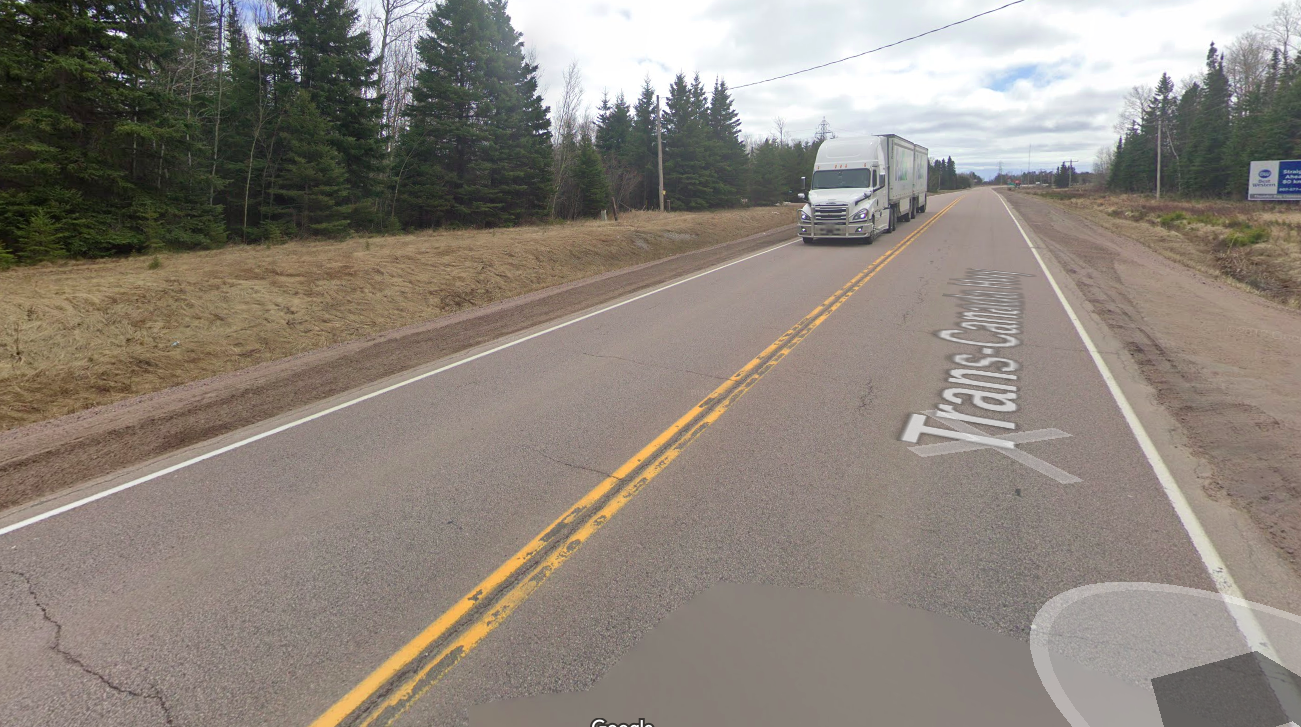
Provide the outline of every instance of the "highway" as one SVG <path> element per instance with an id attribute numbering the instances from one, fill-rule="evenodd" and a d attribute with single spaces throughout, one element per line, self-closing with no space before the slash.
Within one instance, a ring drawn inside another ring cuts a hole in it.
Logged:
<path id="1" fill-rule="evenodd" d="M 1148 581 L 1215 590 L 1204 559 L 1058 293 L 999 193 L 987 189 L 932 197 L 928 212 L 868 246 L 784 244 L 475 349 L 181 454 L 154 466 L 174 470 L 42 519 L 33 509 L 0 524 L 0 720 L 3 725 L 204 725 L 467 724 L 471 707 L 495 700 L 587 689 L 667 615 L 717 582 L 760 584 L 873 597 L 950 616 L 1022 639 L 1041 604 L 1071 587 L 1109 581 Z M 127 485 L 149 473 L 135 468 L 115 481 Z M 937 418 L 945 406 L 966 420 Z"/>

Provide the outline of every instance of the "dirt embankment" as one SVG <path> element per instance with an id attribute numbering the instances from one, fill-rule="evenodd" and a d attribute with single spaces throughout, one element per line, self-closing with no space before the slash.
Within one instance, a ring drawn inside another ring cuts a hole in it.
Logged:
<path id="1" fill-rule="evenodd" d="M 162 267 L 150 270 L 144 258 L 13 269 L 0 274 L 0 403 L 0 504 L 1 510 L 352 389 L 494 339 L 785 240 L 793 234 L 793 209 L 777 207 L 705 213 L 624 213 L 617 223 L 588 222 L 491 231 L 466 231 L 334 242 L 309 242 L 162 256 Z"/>
<path id="2" fill-rule="evenodd" d="M 1297 569 L 1301 565 L 1301 312 L 1270 301 L 1241 284 L 1228 284 L 1217 266 L 1204 273 L 1178 262 L 1184 255 L 1212 254 L 1214 250 L 1172 231 L 1156 240 L 1145 233 L 1153 226 L 1129 221 L 1126 228 L 1138 241 L 1114 233 L 1117 218 L 1019 193 L 1007 193 L 1007 198 L 1051 249 L 1096 313 L 1120 340 L 1165 409 L 1175 417 L 1196 455 L 1208 465 L 1207 487 L 1212 497 L 1227 498 L 1250 516 Z"/>
<path id="3" fill-rule="evenodd" d="M 1140 242 L 1163 256 L 1293 308 L 1301 307 L 1301 211 L 1292 203 L 1266 203 L 1249 201 L 1157 199 L 1150 196 L 1097 193 L 1083 187 L 1079 190 L 1038 192 L 1027 192 L 1062 206 L 1111 231 Z"/>

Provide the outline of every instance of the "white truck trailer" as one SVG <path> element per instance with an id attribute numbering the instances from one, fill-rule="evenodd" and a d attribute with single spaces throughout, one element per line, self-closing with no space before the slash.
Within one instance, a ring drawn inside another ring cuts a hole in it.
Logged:
<path id="1" fill-rule="evenodd" d="M 830 239 L 863 241 L 870 244 L 880 234 L 894 231 L 898 225 L 925 211 L 927 202 L 928 149 L 892 134 L 874 136 L 834 138 L 824 141 L 819 148 L 815 160 L 812 181 L 808 184 L 807 203 L 800 212 L 799 233 L 806 243 Z"/>

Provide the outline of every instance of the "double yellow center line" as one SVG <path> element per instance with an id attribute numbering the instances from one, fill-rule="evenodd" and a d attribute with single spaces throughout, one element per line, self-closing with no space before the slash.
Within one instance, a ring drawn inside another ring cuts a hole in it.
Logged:
<path id="1" fill-rule="evenodd" d="M 731 406 L 853 294 L 958 202 L 957 198 L 843 286 L 570 508 L 570 509 L 312 723 L 312 727 L 364 727 L 375 724 L 391 724 L 521 604 L 618 511 L 663 470 Z"/>

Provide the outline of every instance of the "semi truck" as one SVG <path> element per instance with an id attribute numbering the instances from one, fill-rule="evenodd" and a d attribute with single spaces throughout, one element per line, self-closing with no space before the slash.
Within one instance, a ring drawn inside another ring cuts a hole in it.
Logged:
<path id="1" fill-rule="evenodd" d="M 893 232 L 898 225 L 925 211 L 927 203 L 928 149 L 893 134 L 869 136 L 832 138 L 822 142 L 816 155 L 811 183 L 804 181 L 807 192 L 798 195 L 807 202 L 799 213 L 799 233 L 805 243 L 821 240 L 859 241 L 870 244 L 881 234 Z"/>

